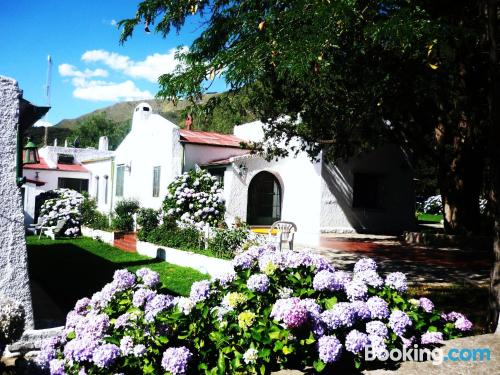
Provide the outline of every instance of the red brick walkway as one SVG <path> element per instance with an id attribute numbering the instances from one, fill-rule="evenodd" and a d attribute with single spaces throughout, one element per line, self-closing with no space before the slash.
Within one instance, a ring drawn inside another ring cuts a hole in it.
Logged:
<path id="1" fill-rule="evenodd" d="M 118 248 L 122 250 L 127 252 L 131 252 L 135 253 L 136 252 L 136 248 L 137 240 L 136 233 L 115 233 L 114 241 L 113 245 Z"/>

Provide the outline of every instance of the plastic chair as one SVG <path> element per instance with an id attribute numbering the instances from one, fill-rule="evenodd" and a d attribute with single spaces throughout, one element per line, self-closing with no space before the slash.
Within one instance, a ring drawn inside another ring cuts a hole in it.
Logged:
<path id="1" fill-rule="evenodd" d="M 286 221 L 277 221 L 272 224 L 269 233 L 269 240 L 277 244 L 278 249 L 281 250 L 283 242 L 288 243 L 289 249 L 293 250 L 294 235 L 297 231 L 297 227 L 295 223 Z M 274 235 L 272 234 L 275 229 L 278 232 Z"/>
<path id="2" fill-rule="evenodd" d="M 49 237 L 53 240 L 55 240 L 55 237 L 61 232 L 65 225 L 67 221 L 66 219 L 59 219 L 56 224 L 57 225 L 48 227 L 44 226 L 41 227 L 40 232 L 39 239 L 43 233 L 44 234 Z"/>

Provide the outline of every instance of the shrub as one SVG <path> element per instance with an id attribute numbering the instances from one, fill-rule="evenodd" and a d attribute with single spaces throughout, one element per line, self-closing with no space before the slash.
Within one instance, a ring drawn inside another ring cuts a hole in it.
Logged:
<path id="1" fill-rule="evenodd" d="M 140 208 L 137 214 L 137 224 L 141 227 L 140 231 L 146 234 L 150 232 L 154 229 L 158 227 L 159 223 L 159 214 L 156 210 L 149 208 Z"/>
<path id="2" fill-rule="evenodd" d="M 167 222 L 155 228 L 148 233 L 141 231 L 139 234 L 139 239 L 145 241 L 159 245 L 176 248 L 184 250 L 197 251 L 203 247 L 203 242 L 202 235 L 196 228 L 190 227 L 180 228 Z"/>
<path id="3" fill-rule="evenodd" d="M 444 314 L 436 310 L 429 299 L 408 300 L 405 275 L 398 272 L 381 277 L 373 260 L 365 258 L 356 263 L 353 274 L 334 270 L 323 258 L 308 252 L 277 251 L 271 246 L 253 248 L 234 259 L 235 272 L 211 282 L 205 281 L 193 283 L 189 298 L 168 296 L 158 292 L 158 274 L 143 268 L 134 275 L 125 270 L 116 271 L 112 282 L 88 299 L 80 300 L 68 315 L 63 335 L 57 339 L 46 343 L 38 359 L 56 373 L 77 373 L 81 371 L 94 374 L 129 373 L 184 374 L 268 373 L 279 368 L 309 367 L 329 373 L 351 373 L 354 367 L 363 368 L 370 364 L 364 362 L 364 349 L 370 344 L 378 354 L 388 349 L 416 344 L 430 349 L 445 340 L 467 334 L 472 325 L 461 313 Z M 379 364 L 390 365 L 390 359 L 379 358 Z"/>
<path id="4" fill-rule="evenodd" d="M 206 171 L 200 169 L 198 170 L 192 170 L 179 176 L 169 185 L 167 194 L 163 203 L 163 209 L 167 216 L 173 217 L 177 221 L 190 225 L 194 225 L 202 229 L 207 222 L 213 227 L 223 222 L 225 209 L 224 200 L 222 194 L 222 190 L 216 177 L 212 176 Z"/>
<path id="5" fill-rule="evenodd" d="M 24 331 L 25 317 L 25 312 L 22 305 L 9 298 L 4 297 L 0 297 L 0 359 L 7 344 L 11 343 L 19 339 Z"/>
<path id="6" fill-rule="evenodd" d="M 115 215 L 113 216 L 112 223 L 113 228 L 120 231 L 127 232 L 133 231 L 134 227 L 134 223 L 133 214 L 137 212 L 139 208 L 139 204 L 137 200 L 131 199 L 124 199 L 119 201 L 118 201 L 115 207 L 114 212 Z"/>
<path id="7" fill-rule="evenodd" d="M 110 228 L 108 215 L 101 213 L 97 208 L 97 204 L 95 200 L 90 198 L 86 196 L 83 201 L 81 205 L 82 224 L 90 228 L 100 230 L 109 230 Z"/>
<path id="8" fill-rule="evenodd" d="M 71 237 L 75 237 L 80 233 L 81 217 L 81 205 L 84 199 L 83 195 L 71 189 L 54 189 L 40 194 L 40 199 L 44 201 L 40 209 L 40 220 L 45 223 L 45 226 L 55 226 L 59 220 L 64 219 L 67 221 L 60 233 L 60 235 Z"/>
<path id="9" fill-rule="evenodd" d="M 217 256 L 223 258 L 231 258 L 239 251 L 240 251 L 243 245 L 250 237 L 250 232 L 248 228 L 244 226 L 239 227 L 225 228 L 217 228 L 212 230 L 212 237 L 208 241 L 208 248 Z"/>

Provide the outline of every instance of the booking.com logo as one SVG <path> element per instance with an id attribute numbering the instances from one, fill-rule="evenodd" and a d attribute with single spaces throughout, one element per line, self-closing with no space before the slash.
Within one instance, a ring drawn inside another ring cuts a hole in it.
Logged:
<path id="1" fill-rule="evenodd" d="M 389 350 L 376 348 L 376 352 L 372 346 L 367 346 L 365 349 L 365 361 L 372 361 L 376 359 L 383 361 L 390 360 L 398 362 L 399 361 L 431 361 L 435 365 L 440 365 L 444 362 L 457 362 L 462 361 L 473 362 L 485 362 L 490 361 L 491 355 L 491 350 L 488 348 L 451 348 L 447 350 L 440 348 L 429 349 L 427 348 L 419 348 L 416 344 L 411 347 L 400 349 L 396 348 Z"/>

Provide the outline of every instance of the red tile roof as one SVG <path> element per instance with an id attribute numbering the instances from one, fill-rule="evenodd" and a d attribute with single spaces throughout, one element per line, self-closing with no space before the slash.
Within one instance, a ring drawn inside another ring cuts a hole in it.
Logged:
<path id="1" fill-rule="evenodd" d="M 211 132 L 198 131 L 194 131 L 182 129 L 180 130 L 181 142 L 185 143 L 218 146 L 230 147 L 237 148 L 241 148 L 240 143 L 245 141 L 233 135 L 223 134 Z"/>
<path id="2" fill-rule="evenodd" d="M 58 163 L 56 168 L 50 168 L 44 159 L 40 157 L 40 162 L 37 164 L 31 164 L 23 165 L 23 169 L 46 170 L 56 170 L 72 172 L 88 172 L 88 170 L 80 164 L 64 164 Z"/>
<path id="3" fill-rule="evenodd" d="M 36 186 L 41 186 L 46 184 L 46 182 L 39 180 L 26 178 L 25 181 L 28 183 L 36 184 Z"/>

